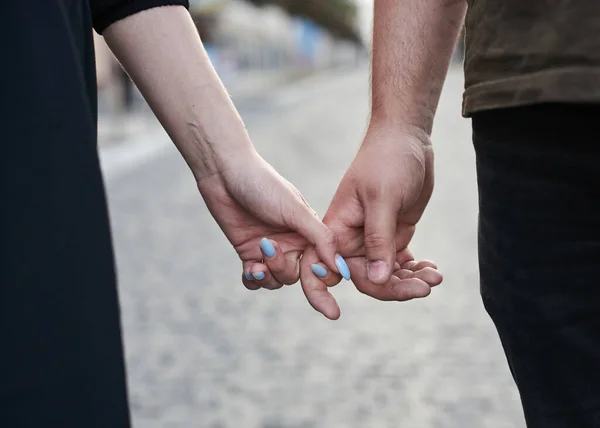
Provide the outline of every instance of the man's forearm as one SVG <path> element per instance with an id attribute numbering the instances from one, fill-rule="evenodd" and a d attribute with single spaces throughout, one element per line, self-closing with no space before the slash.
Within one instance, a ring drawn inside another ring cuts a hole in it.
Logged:
<path id="1" fill-rule="evenodd" d="M 181 6 L 167 6 L 144 11 L 112 24 L 103 34 L 110 47 L 128 72 L 175 143 L 198 180 L 218 172 L 227 166 L 231 167 L 237 158 L 241 162 L 254 152 L 243 123 L 212 66 L 205 51 L 189 13 Z"/>
<path id="2" fill-rule="evenodd" d="M 441 91 L 466 11 L 466 0 L 375 0 L 374 15 L 372 73 L 372 124 L 397 124 L 416 127 L 430 134 Z"/>

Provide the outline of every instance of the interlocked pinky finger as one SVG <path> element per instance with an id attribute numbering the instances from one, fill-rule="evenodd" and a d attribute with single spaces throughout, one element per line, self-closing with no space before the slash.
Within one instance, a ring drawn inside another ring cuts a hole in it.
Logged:
<path id="1" fill-rule="evenodd" d="M 243 265 L 242 282 L 247 289 L 252 290 L 257 290 L 261 288 L 261 286 L 254 278 L 251 273 L 254 265 L 256 264 L 260 265 L 260 263 L 254 261 L 252 262 L 244 262 Z"/>
<path id="2" fill-rule="evenodd" d="M 277 281 L 273 276 L 265 264 L 256 263 L 251 269 L 250 274 L 253 279 L 254 283 L 259 284 L 260 288 L 264 288 L 270 290 L 275 290 L 280 288 L 284 285 Z"/>
<path id="3" fill-rule="evenodd" d="M 321 262 L 317 262 L 319 263 L 314 263 L 310 264 L 311 272 L 316 276 L 324 283 L 325 283 L 327 287 L 332 287 L 336 285 L 343 279 L 341 275 L 332 272 Z"/>
<path id="4" fill-rule="evenodd" d="M 302 288 L 309 303 L 313 308 L 331 320 L 335 320 L 339 318 L 340 314 L 340 309 L 333 295 L 328 291 L 328 287 L 339 281 L 339 276 L 330 272 L 321 265 L 318 256 L 314 247 L 309 247 L 305 252 L 301 260 L 301 267 L 300 272 Z"/>

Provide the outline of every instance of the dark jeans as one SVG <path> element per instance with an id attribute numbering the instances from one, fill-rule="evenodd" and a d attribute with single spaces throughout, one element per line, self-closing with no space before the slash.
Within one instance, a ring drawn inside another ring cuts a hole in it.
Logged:
<path id="1" fill-rule="evenodd" d="M 476 149 L 480 207 L 479 226 L 479 256 L 482 295 L 485 306 L 497 328 L 514 378 L 519 389 L 529 428 L 600 428 L 600 105 L 548 105 L 497 110 L 476 114 L 473 119 L 474 143 Z"/>

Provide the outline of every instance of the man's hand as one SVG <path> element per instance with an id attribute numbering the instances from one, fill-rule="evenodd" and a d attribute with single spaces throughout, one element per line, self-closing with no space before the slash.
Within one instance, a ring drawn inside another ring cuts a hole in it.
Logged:
<path id="1" fill-rule="evenodd" d="M 344 259 L 337 255 L 337 248 L 335 236 L 320 220 L 295 187 L 285 180 L 267 163 L 256 152 L 240 156 L 239 160 L 229 159 L 227 168 L 220 173 L 211 175 L 198 181 L 198 187 L 211 213 L 238 254 L 243 263 L 243 283 L 249 289 L 255 290 L 260 288 L 275 289 L 279 288 L 284 284 L 292 284 L 298 282 L 300 257 L 308 244 L 315 245 L 321 260 L 334 272 L 348 272 Z"/>
<path id="2" fill-rule="evenodd" d="M 396 126 L 377 126 L 372 124 L 355 159 L 341 182 L 323 222 L 337 235 L 339 252 L 346 258 L 352 274 L 352 279 L 359 291 L 377 299 L 404 301 L 429 295 L 431 287 L 439 284 L 443 280 L 435 264 L 429 261 L 415 262 L 408 248 L 416 226 L 430 198 L 433 188 L 433 152 L 427 134 L 415 128 Z M 301 275 L 302 285 L 307 298 L 313 307 L 330 319 L 339 318 L 339 307 L 326 288 L 339 282 L 339 276 L 329 271 L 320 263 L 316 252 L 309 248 L 302 257 Z"/>
<path id="3" fill-rule="evenodd" d="M 405 300 L 428 295 L 431 287 L 443 280 L 432 262 L 415 263 L 407 247 L 433 190 L 433 154 L 429 139 L 441 90 L 467 7 L 466 0 L 374 0 L 374 11 L 371 86 L 371 125 L 359 152 L 339 187 L 324 221 L 337 235 L 341 254 L 346 257 L 352 272 L 353 281 L 361 292 L 381 300 Z M 315 253 L 309 248 L 302 257 L 301 278 L 308 301 L 320 312 L 332 319 L 339 317 L 339 307 L 326 287 L 336 284 L 339 278 L 319 264 Z"/>

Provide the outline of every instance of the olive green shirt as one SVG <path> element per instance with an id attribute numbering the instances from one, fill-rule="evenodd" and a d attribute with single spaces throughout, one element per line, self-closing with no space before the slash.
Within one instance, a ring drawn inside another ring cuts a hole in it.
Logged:
<path id="1" fill-rule="evenodd" d="M 551 102 L 580 103 L 600 103 L 600 0 L 468 0 L 469 5 L 465 28 L 465 89 L 463 101 L 463 115 L 468 116 L 478 111 Z"/>

